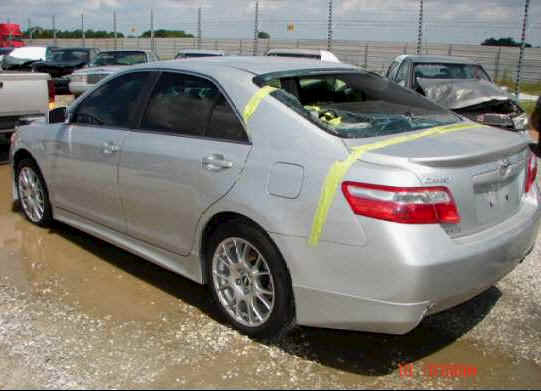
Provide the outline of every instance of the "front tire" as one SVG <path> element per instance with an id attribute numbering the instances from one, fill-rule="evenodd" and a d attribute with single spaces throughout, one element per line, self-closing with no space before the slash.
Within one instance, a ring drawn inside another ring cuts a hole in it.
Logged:
<path id="1" fill-rule="evenodd" d="M 16 180 L 19 202 L 25 216 L 30 222 L 43 227 L 49 226 L 52 221 L 52 210 L 49 201 L 48 193 L 46 185 L 42 175 L 36 163 L 30 159 L 24 159 L 17 165 L 16 172 Z"/>
<path id="2" fill-rule="evenodd" d="M 207 264 L 211 290 L 220 310 L 235 328 L 245 334 L 253 337 L 278 338 L 286 334 L 294 324 L 294 304 L 290 276 L 281 254 L 264 232 L 242 219 L 221 225 L 211 238 L 209 256 Z"/>

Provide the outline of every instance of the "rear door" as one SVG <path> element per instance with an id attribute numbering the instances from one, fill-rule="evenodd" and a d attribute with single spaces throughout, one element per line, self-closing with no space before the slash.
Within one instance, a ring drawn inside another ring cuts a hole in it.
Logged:
<path id="1" fill-rule="evenodd" d="M 239 116 L 224 93 L 212 81 L 198 76 L 174 72 L 163 72 L 150 95 L 138 130 L 130 134 L 125 141 L 119 167 L 119 190 L 127 221 L 129 235 L 164 249 L 181 254 L 187 253 L 191 248 L 197 223 L 204 210 L 230 190 L 240 175 L 251 147 Z"/>

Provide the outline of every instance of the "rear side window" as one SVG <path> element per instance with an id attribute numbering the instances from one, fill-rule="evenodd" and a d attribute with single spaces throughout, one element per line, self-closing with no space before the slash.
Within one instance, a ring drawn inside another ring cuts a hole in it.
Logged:
<path id="1" fill-rule="evenodd" d="M 77 106 L 72 121 L 73 123 L 93 125 L 126 128 L 131 127 L 132 113 L 136 106 L 139 95 L 149 77 L 149 72 L 134 72 L 114 78 L 103 85 L 93 92 Z"/>
<path id="2" fill-rule="evenodd" d="M 246 140 L 246 135 L 242 126 L 234 111 L 219 90 L 211 81 L 194 76 L 177 73 L 165 72 L 161 76 L 151 96 L 141 125 L 142 129 L 165 132 L 182 135 L 199 136 L 239 141 Z"/>

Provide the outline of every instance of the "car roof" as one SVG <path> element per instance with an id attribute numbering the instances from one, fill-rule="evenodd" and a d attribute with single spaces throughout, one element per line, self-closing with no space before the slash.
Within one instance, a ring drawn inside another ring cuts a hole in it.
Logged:
<path id="1" fill-rule="evenodd" d="M 174 70 L 188 70 L 196 72 L 204 72 L 210 74 L 218 74 L 225 71 L 229 68 L 243 71 L 254 75 L 255 76 L 270 73 L 279 72 L 308 70 L 343 71 L 360 70 L 352 65 L 337 63 L 326 63 L 316 60 L 294 58 L 278 57 L 254 56 L 225 56 L 223 57 L 213 57 L 192 59 L 189 61 L 177 61 L 173 60 L 156 62 L 147 64 L 135 65 L 139 68 L 168 68 Z"/>
<path id="2" fill-rule="evenodd" d="M 459 57 L 445 56 L 415 55 L 405 55 L 401 57 L 405 60 L 407 59 L 413 62 L 418 63 L 448 63 L 469 64 L 477 64 L 477 63 L 467 58 Z"/>
<path id="3" fill-rule="evenodd" d="M 216 50 L 198 49 L 180 49 L 177 54 L 181 53 L 188 54 L 192 53 L 197 54 L 207 54 L 220 55 L 224 55 L 224 51 L 222 50 Z"/>
<path id="4" fill-rule="evenodd" d="M 139 52 L 149 53 L 153 52 L 150 50 L 140 49 L 136 49 L 126 48 L 124 49 L 111 49 L 101 50 L 100 53 L 119 52 Z"/>
<path id="5" fill-rule="evenodd" d="M 282 53 L 293 54 L 312 55 L 321 55 L 322 51 L 323 50 L 317 49 L 295 49 L 287 48 L 281 49 L 277 48 L 275 49 L 271 49 L 267 51 L 267 54 L 272 53 Z"/>

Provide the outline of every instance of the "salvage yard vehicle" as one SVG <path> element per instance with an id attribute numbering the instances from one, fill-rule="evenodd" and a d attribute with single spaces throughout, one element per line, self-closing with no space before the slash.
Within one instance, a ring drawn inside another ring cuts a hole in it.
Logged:
<path id="1" fill-rule="evenodd" d="M 49 75 L 37 73 L 10 72 L 0 71 L 0 134 L 9 139 L 14 130 L 16 124 L 22 122 L 26 122 L 37 119 L 45 119 L 49 109 L 54 103 L 55 98 L 54 87 Z"/>
<path id="2" fill-rule="evenodd" d="M 129 50 L 123 49 L 121 50 L 112 50 L 102 51 L 96 56 L 95 60 L 88 65 L 88 67 L 73 72 L 69 77 L 69 91 L 76 96 L 80 95 L 106 77 L 128 66 L 158 61 L 160 60 L 151 50 Z"/>
<path id="3" fill-rule="evenodd" d="M 176 54 L 175 59 L 181 59 L 194 58 L 207 57 L 224 56 L 225 52 L 222 50 L 217 50 L 197 49 L 182 49 Z"/>
<path id="4" fill-rule="evenodd" d="M 340 63 L 340 61 L 334 54 L 327 50 L 297 49 L 271 49 L 267 51 L 266 56 L 275 56 L 279 57 L 300 58 L 316 60 L 325 62 L 329 62 Z"/>
<path id="5" fill-rule="evenodd" d="M 463 58 L 459 58 L 444 56 L 421 56 L 403 55 L 396 58 L 387 70 L 386 77 L 401 85 L 415 90 L 429 99 L 476 122 L 526 134 L 528 126 L 528 116 L 511 95 L 493 83 L 490 77 L 481 65 Z"/>
<path id="6" fill-rule="evenodd" d="M 39 61 L 44 61 L 49 54 L 55 47 L 47 46 L 27 46 L 16 48 L 8 54 L 3 56 L 2 63 L 2 70 L 21 71 L 28 72 L 32 71 L 32 64 Z"/>
<path id="7" fill-rule="evenodd" d="M 76 70 L 84 67 L 95 59 L 99 51 L 93 48 L 59 48 L 48 51 L 46 60 L 32 63 L 32 72 L 41 72 L 50 74 L 55 84 L 55 89 L 57 94 L 68 94 L 69 90 L 68 85 L 70 80 L 68 76 Z"/>
<path id="8" fill-rule="evenodd" d="M 207 59 L 159 62 L 131 67 L 113 75 L 69 106 L 51 111 L 49 124 L 33 123 L 17 129 L 10 150 L 14 196 L 28 220 L 42 227 L 57 219 L 200 283 L 208 285 L 218 307 L 234 327 L 251 336 L 280 337 L 295 324 L 396 334 L 404 334 L 415 328 L 424 317 L 462 303 L 487 289 L 508 273 L 532 250 L 539 227 L 540 195 L 536 182 L 537 163 L 523 136 L 471 122 L 386 79 L 348 65 L 261 57 L 217 57 Z"/>

